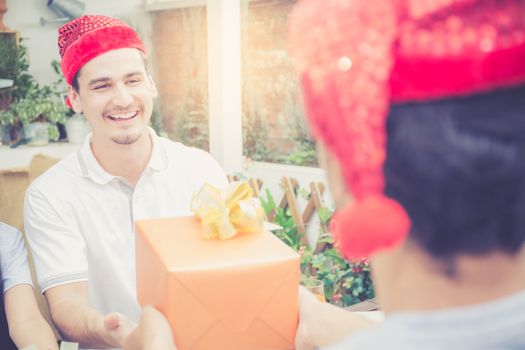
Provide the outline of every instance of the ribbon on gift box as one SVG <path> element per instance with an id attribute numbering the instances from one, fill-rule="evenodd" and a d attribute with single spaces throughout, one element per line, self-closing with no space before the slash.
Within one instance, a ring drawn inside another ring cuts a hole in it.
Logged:
<path id="1" fill-rule="evenodd" d="M 193 212 L 200 218 L 203 226 L 203 237 L 207 239 L 218 238 L 222 240 L 233 238 L 238 234 L 249 233 L 259 233 L 263 231 L 264 224 L 263 223 L 264 214 L 259 199 L 253 197 L 253 191 L 247 182 L 232 182 L 225 190 L 221 190 L 207 183 L 197 192 L 193 196 L 191 207 Z"/>

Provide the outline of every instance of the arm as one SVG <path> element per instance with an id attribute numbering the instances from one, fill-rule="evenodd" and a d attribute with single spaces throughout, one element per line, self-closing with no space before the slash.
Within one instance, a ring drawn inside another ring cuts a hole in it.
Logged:
<path id="1" fill-rule="evenodd" d="M 87 281 L 88 273 L 87 252 L 85 241 L 74 215 L 69 206 L 64 205 L 65 199 L 59 196 L 54 183 L 46 183 L 45 186 L 34 187 L 35 181 L 26 192 L 24 207 L 24 221 L 26 231 L 33 254 L 38 282 L 46 297 L 52 319 L 55 325 L 65 339 L 80 343 L 84 347 L 115 347 L 119 344 L 105 331 L 103 315 L 89 304 Z"/>
<path id="2" fill-rule="evenodd" d="M 120 347 L 119 341 L 106 330 L 104 323 L 104 315 L 89 305 L 88 298 L 88 288 L 86 282 L 78 282 L 57 286 L 46 290 L 44 294 L 48 303 L 52 320 L 59 331 L 65 339 L 80 343 L 80 347 Z"/>
<path id="3" fill-rule="evenodd" d="M 299 324 L 295 341 L 297 350 L 312 350 L 316 348 L 329 345 L 351 335 L 353 332 L 367 329 L 377 324 L 376 322 L 367 319 L 329 303 L 322 303 L 311 293 L 301 287 L 299 290 Z"/>
<path id="4" fill-rule="evenodd" d="M 8 323 L 10 336 L 19 349 L 31 345 L 35 345 L 38 349 L 45 350 L 58 350 L 57 341 L 53 332 L 41 314 L 37 305 L 33 289 L 30 285 L 22 284 L 10 288 L 5 294 L 5 310 Z"/>
<path id="5" fill-rule="evenodd" d="M 151 306 L 146 306 L 142 311 L 142 316 L 139 325 L 130 332 L 126 337 L 123 343 L 124 350 L 176 350 L 173 340 L 173 337 L 169 323 L 161 313 Z M 117 313 L 107 314 L 105 319 L 106 327 L 109 332 L 113 332 L 120 327 L 124 327 L 128 329 L 127 325 L 129 321 Z"/>

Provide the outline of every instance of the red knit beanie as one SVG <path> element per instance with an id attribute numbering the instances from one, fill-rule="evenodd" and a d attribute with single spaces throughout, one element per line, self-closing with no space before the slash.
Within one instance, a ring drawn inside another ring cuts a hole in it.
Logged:
<path id="1" fill-rule="evenodd" d="M 122 21 L 114 18 L 100 15 L 86 15 L 75 19 L 67 23 L 59 28 L 58 45 L 61 58 L 61 69 L 67 83 L 71 85 L 73 79 L 76 73 L 81 69 L 83 65 L 99 55 L 112 50 L 124 48 L 135 48 L 146 54 L 145 46 L 135 31 Z"/>
<path id="2" fill-rule="evenodd" d="M 350 206 L 336 214 L 333 220 L 335 237 L 344 255 L 349 258 L 359 258 L 400 244 L 409 234 L 410 220 L 402 205 L 384 195 L 385 181 L 383 167 L 386 157 L 386 120 L 391 104 L 474 94 L 525 82 L 525 0 L 304 0 L 299 2 L 291 18 L 290 36 L 291 52 L 301 78 L 307 115 L 315 138 L 321 139 L 339 160 L 347 186 L 355 200 Z"/>

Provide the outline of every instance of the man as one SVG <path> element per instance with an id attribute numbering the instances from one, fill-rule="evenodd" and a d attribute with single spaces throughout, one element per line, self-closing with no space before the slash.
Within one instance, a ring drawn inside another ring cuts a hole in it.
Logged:
<path id="1" fill-rule="evenodd" d="M 190 203 L 194 191 L 207 182 L 223 188 L 227 183 L 224 173 L 208 153 L 160 138 L 148 126 L 157 92 L 146 65 L 146 50 L 136 32 L 119 20 L 103 16 L 83 16 L 60 27 L 58 40 L 61 58 L 61 68 L 68 86 L 68 103 L 78 113 L 83 113 L 91 126 L 92 132 L 78 152 L 64 159 L 36 180 L 27 191 L 25 205 L 25 226 L 33 252 L 39 285 L 49 304 L 52 319 L 64 338 L 78 342 L 84 347 L 120 347 L 133 325 L 140 317 L 140 310 L 136 298 L 134 221 L 141 219 L 186 215 L 191 214 Z M 113 312 L 123 314 L 121 321 L 115 322 L 114 315 L 109 317 L 110 331 L 105 329 L 104 315 Z"/>

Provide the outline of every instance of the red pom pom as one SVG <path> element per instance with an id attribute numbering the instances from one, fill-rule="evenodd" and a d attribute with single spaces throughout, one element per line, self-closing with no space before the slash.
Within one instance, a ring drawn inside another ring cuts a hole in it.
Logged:
<path id="1" fill-rule="evenodd" d="M 350 260 L 355 260 L 370 256 L 378 251 L 391 248 L 403 242 L 408 235 L 410 227 L 410 220 L 404 208 L 396 201 L 383 196 L 376 196 L 372 197 L 368 197 L 358 202 L 353 203 L 342 210 L 335 213 L 331 223 L 331 228 L 335 241 L 344 257 Z"/>

